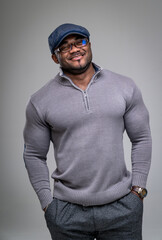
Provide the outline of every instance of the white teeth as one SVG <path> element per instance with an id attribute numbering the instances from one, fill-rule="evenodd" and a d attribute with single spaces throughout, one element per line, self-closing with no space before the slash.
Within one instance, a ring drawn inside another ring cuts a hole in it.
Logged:
<path id="1" fill-rule="evenodd" d="M 82 55 L 76 55 L 71 58 L 81 57 L 80 56 Z"/>
<path id="2" fill-rule="evenodd" d="M 75 56 L 72 58 L 70 59 L 78 59 L 79 58 L 80 60 L 81 55 L 77 55 L 79 56 Z"/>
<path id="3" fill-rule="evenodd" d="M 73 59 L 78 57 L 82 57 L 84 55 L 82 54 L 78 53 L 80 54 L 76 54 L 70 57 L 72 58 L 69 59 Z"/>

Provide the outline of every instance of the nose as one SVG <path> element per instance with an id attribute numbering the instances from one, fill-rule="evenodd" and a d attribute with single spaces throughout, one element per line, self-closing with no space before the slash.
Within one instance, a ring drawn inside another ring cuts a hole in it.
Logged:
<path id="1" fill-rule="evenodd" d="M 70 52 L 73 52 L 78 51 L 79 48 L 76 47 L 74 43 L 71 43 L 70 46 Z"/>

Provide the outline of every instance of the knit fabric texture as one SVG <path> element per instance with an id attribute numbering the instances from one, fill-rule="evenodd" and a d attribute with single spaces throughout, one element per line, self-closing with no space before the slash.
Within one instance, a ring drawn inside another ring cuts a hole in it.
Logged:
<path id="1" fill-rule="evenodd" d="M 39 198 L 42 208 L 46 207 L 52 200 L 53 196 L 59 199 L 87 206 L 106 204 L 114 201 L 129 193 L 132 185 L 145 187 L 150 166 L 151 158 L 151 137 L 149 123 L 149 115 L 142 98 L 141 92 L 134 82 L 129 78 L 99 67 L 94 64 L 96 72 L 89 83 L 86 90 L 84 91 L 74 84 L 71 79 L 66 76 L 62 73 L 57 74 L 55 78 L 50 81 L 34 94 L 30 98 L 26 111 L 26 124 L 24 130 L 24 140 L 25 144 L 24 155 L 25 166 L 26 166 L 31 183 Z M 47 155 L 51 141 L 53 144 L 56 167 L 51 175 L 54 180 L 54 188 L 53 195 L 51 192 L 47 162 Z M 125 129 L 132 144 L 131 155 L 130 159 L 132 162 L 132 172 L 128 171 L 125 162 L 123 144 L 123 134 Z"/>

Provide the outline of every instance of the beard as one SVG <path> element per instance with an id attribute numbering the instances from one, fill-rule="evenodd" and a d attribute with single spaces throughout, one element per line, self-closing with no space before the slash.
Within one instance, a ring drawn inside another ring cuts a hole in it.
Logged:
<path id="1" fill-rule="evenodd" d="M 79 65 L 78 67 L 74 67 L 68 68 L 62 67 L 63 72 L 68 73 L 75 75 L 78 75 L 83 73 L 86 72 L 86 71 L 89 67 L 91 63 L 91 61 L 86 63 L 87 64 L 83 66 L 81 65 L 79 60 L 78 59 Z"/>
<path id="2" fill-rule="evenodd" d="M 79 60 L 76 61 L 78 62 L 77 66 L 75 66 L 71 64 L 63 64 L 63 62 L 61 67 L 64 73 L 70 73 L 68 74 L 78 75 L 83 73 L 87 71 L 87 70 L 91 64 L 92 62 L 92 53 L 91 50 L 85 60 L 85 63 L 81 63 L 81 61 Z M 74 57 L 79 56 L 79 54 L 82 55 L 84 55 L 84 51 L 83 53 L 76 53 L 78 52 L 75 53 L 69 57 L 69 61 L 70 60 Z"/>

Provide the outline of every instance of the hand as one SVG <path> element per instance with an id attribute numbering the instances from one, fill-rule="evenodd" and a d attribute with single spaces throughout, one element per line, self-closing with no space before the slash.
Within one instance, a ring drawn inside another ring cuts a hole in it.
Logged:
<path id="1" fill-rule="evenodd" d="M 45 213 L 47 209 L 49 205 L 49 204 L 43 209 L 43 210 Z"/>
<path id="2" fill-rule="evenodd" d="M 143 197 L 142 199 L 139 194 L 133 190 L 131 190 L 132 193 L 136 195 L 143 201 Z"/>

